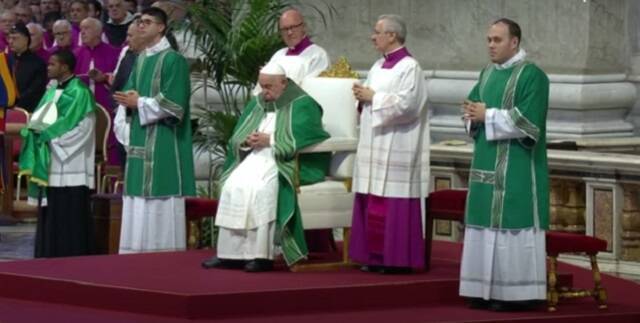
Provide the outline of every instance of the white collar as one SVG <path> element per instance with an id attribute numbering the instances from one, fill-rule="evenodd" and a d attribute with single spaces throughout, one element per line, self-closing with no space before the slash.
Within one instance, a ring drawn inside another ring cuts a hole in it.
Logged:
<path id="1" fill-rule="evenodd" d="M 519 49 L 518 53 L 512 57 L 504 63 L 500 64 L 495 64 L 496 69 L 500 70 L 509 68 L 525 59 L 527 54 L 526 53 L 524 49 Z"/>
<path id="2" fill-rule="evenodd" d="M 151 56 L 156 54 L 171 47 L 167 39 L 163 36 L 161 40 L 156 44 L 151 47 L 147 48 L 145 51 L 145 56 Z"/>
<path id="3" fill-rule="evenodd" d="M 115 23 L 110 17 L 108 21 L 107 22 L 108 24 L 117 25 L 123 25 L 128 23 L 132 21 L 135 17 L 135 16 L 128 11 L 127 10 L 127 15 L 123 20 L 123 21 L 119 23 Z"/>

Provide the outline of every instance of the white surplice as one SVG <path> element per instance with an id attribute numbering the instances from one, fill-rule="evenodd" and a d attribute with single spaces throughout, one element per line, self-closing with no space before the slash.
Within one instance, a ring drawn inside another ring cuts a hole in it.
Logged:
<path id="1" fill-rule="evenodd" d="M 498 230 L 486 228 L 466 227 L 465 232 L 463 254 L 461 264 L 460 296 L 507 301 L 540 300 L 546 299 L 546 268 L 545 231 L 535 228 L 519 230 L 509 229 Z M 488 107 L 485 116 L 485 132 L 488 141 L 523 138 L 527 136 L 516 127 L 507 115 L 507 111 L 498 108 Z M 509 68 L 527 57 L 523 49 L 519 53 L 503 64 L 496 65 L 497 69 Z"/>
<path id="2" fill-rule="evenodd" d="M 329 68 L 330 62 L 327 52 L 321 47 L 315 44 L 313 44 L 305 48 L 299 55 L 286 55 L 288 48 L 286 47 L 279 50 L 271 57 L 269 62 L 273 62 L 277 63 L 285 70 L 285 74 L 289 79 L 293 80 L 296 84 L 301 85 L 303 80 L 308 77 L 314 77 L 318 75 Z M 258 83 L 252 92 L 256 96 L 262 91 Z"/>
<path id="3" fill-rule="evenodd" d="M 428 113 L 426 105 L 427 95 L 423 72 L 418 62 L 413 57 L 405 57 L 389 69 L 382 69 L 383 59 L 378 60 L 372 67 L 364 84 L 376 92 L 371 103 L 363 104 L 360 120 L 360 138 L 358 144 L 356 162 L 353 177 L 353 192 L 371 194 L 383 197 L 414 198 L 425 197 L 428 191 L 429 175 L 429 138 Z"/>
<path id="4" fill-rule="evenodd" d="M 123 205 L 119 254 L 132 253 L 166 251 L 177 251 L 186 249 L 186 231 L 185 198 L 180 196 L 164 197 L 151 197 L 123 196 Z M 141 124 L 145 125 L 154 123 L 172 115 L 165 110 L 161 109 L 156 99 L 147 97 L 139 97 L 137 106 Z M 130 127 L 129 120 L 126 116 L 126 109 L 119 105 L 114 120 L 114 130 L 116 138 L 121 144 L 127 147 L 129 143 Z M 145 50 L 145 55 L 152 56 L 170 47 L 169 43 L 165 37 L 159 43 Z"/>
<path id="5" fill-rule="evenodd" d="M 275 225 L 277 210 L 278 188 L 278 171 L 271 147 L 264 148 L 250 151 L 246 157 L 229 176 L 224 185 L 221 192 L 215 223 L 219 228 L 217 247 L 217 257 L 227 259 L 253 259 L 258 258 L 273 259 L 275 254 L 274 247 Z M 262 121 L 258 131 L 273 134 L 275 127 L 276 113 L 270 111 Z"/>

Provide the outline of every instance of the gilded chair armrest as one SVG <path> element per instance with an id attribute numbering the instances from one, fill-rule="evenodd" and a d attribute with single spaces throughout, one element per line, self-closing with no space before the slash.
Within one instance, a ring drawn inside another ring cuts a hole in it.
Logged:
<path id="1" fill-rule="evenodd" d="M 329 152 L 333 152 L 356 151 L 358 140 L 357 138 L 347 137 L 331 137 L 324 141 L 314 145 L 307 147 L 300 151 L 300 153 L 310 153 Z"/>

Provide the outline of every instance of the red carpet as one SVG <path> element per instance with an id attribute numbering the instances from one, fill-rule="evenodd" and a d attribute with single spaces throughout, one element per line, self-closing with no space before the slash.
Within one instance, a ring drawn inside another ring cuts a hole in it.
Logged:
<path id="1" fill-rule="evenodd" d="M 640 285 L 614 277 L 604 275 L 604 286 L 608 289 L 610 310 L 598 311 L 593 300 L 587 299 L 560 302 L 559 312 L 497 313 L 467 309 L 457 295 L 460 248 L 459 244 L 435 242 L 432 271 L 411 275 L 386 276 L 359 272 L 356 268 L 333 272 L 290 273 L 281 267 L 276 272 L 255 274 L 226 270 L 202 270 L 199 265 L 202 260 L 212 255 L 207 251 L 198 251 L 117 256 L 100 256 L 22 261 L 0 263 L 0 322 L 33 322 L 46 320 L 50 322 L 177 322 L 187 318 L 203 321 L 214 319 L 232 322 L 263 322 L 266 316 L 277 317 L 277 322 L 380 322 L 505 321 L 516 320 L 524 322 L 546 320 L 550 322 L 640 322 Z M 588 285 L 591 281 L 590 272 L 566 265 L 559 270 L 572 273 L 575 285 Z"/>

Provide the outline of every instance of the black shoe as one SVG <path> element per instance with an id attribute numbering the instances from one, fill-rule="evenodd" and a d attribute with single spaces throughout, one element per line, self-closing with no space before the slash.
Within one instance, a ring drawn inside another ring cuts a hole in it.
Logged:
<path id="1" fill-rule="evenodd" d="M 396 267 L 386 266 L 381 269 L 380 273 L 385 274 L 394 275 L 411 274 L 413 270 L 409 267 Z"/>
<path id="2" fill-rule="evenodd" d="M 273 260 L 265 259 L 255 259 L 246 263 L 245 267 L 244 265 L 244 270 L 247 272 L 264 272 L 273 270 Z"/>
<path id="3" fill-rule="evenodd" d="M 216 257 L 211 258 L 206 260 L 201 263 L 201 264 L 204 269 L 216 268 L 233 269 L 241 269 L 245 265 L 245 261 L 243 260 L 228 259 L 224 259 Z"/>
<path id="4" fill-rule="evenodd" d="M 516 301 L 501 301 L 491 300 L 489 307 L 490 310 L 498 312 L 511 312 L 532 311 L 536 310 L 546 302 L 540 300 Z"/>
<path id="5" fill-rule="evenodd" d="M 469 308 L 474 309 L 488 309 L 490 305 L 490 301 L 482 299 L 483 298 L 473 298 L 469 297 L 471 298 L 466 298 L 466 303 Z"/>
<path id="6" fill-rule="evenodd" d="M 366 272 L 378 273 L 382 272 L 383 268 L 382 266 L 368 265 L 364 265 L 360 267 L 360 269 L 361 271 Z"/>

